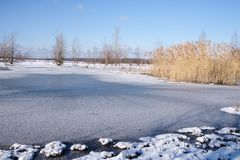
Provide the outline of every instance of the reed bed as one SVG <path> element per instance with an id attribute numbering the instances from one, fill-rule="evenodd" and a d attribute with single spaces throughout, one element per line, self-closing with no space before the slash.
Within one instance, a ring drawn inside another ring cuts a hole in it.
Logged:
<path id="1" fill-rule="evenodd" d="M 161 47 L 154 51 L 152 61 L 153 59 L 153 68 L 151 72 L 154 76 L 165 78 L 175 81 L 180 81 L 200 83 L 212 83 L 216 84 L 239 85 L 240 83 L 240 49 L 234 47 L 230 44 L 226 43 L 217 44 L 210 41 L 198 41 L 196 42 L 188 42 L 182 43 L 168 47 Z"/>

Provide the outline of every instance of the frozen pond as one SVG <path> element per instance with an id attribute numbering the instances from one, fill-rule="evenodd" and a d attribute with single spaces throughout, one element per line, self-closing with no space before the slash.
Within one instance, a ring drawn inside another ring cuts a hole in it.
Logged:
<path id="1" fill-rule="evenodd" d="M 0 141 L 1 145 L 10 145 L 16 142 L 26 144 L 43 144 L 55 140 L 59 140 L 65 142 L 77 142 L 86 141 L 103 137 L 110 137 L 115 139 L 130 140 L 135 140 L 143 136 L 149 136 L 165 132 L 175 131 L 180 128 L 195 126 L 213 126 L 219 128 L 226 126 L 238 126 L 240 123 L 240 117 L 220 111 L 221 107 L 231 106 L 239 102 L 240 98 L 240 87 L 189 84 L 179 83 L 168 83 L 163 81 L 157 80 L 152 81 L 153 78 L 149 77 L 129 74 L 107 73 L 103 71 L 83 69 L 77 69 L 73 70 L 68 68 L 63 69 L 59 68 L 30 68 L 28 72 L 22 69 L 11 71 L 0 71 Z"/>

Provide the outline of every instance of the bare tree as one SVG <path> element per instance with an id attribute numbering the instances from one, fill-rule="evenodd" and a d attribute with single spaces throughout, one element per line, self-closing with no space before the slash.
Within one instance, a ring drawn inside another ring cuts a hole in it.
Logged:
<path id="1" fill-rule="evenodd" d="M 207 36 L 205 31 L 204 30 L 200 33 L 199 38 L 199 42 L 205 43 L 207 40 Z"/>
<path id="2" fill-rule="evenodd" d="M 56 36 L 56 40 L 53 50 L 53 56 L 55 63 L 59 66 L 60 66 L 64 63 L 65 51 L 66 53 L 65 48 L 65 41 L 63 36 L 64 35 L 60 33 Z"/>
<path id="3" fill-rule="evenodd" d="M 73 65 L 76 66 L 77 66 L 79 62 L 81 49 L 79 44 L 78 44 L 77 40 L 74 40 L 72 44 L 72 51 Z"/>
<path id="4" fill-rule="evenodd" d="M 112 46 L 110 45 L 106 45 L 108 44 L 104 43 L 103 46 L 101 53 L 101 57 L 103 58 L 103 62 L 104 62 L 106 66 L 111 63 L 113 62 L 113 53 Z"/>
<path id="5" fill-rule="evenodd" d="M 240 46 L 238 36 L 237 32 L 234 32 L 232 36 L 231 43 L 232 47 L 235 49 L 240 48 L 240 47 L 239 44 Z"/>
<path id="6" fill-rule="evenodd" d="M 94 64 L 94 68 L 97 60 L 98 54 L 98 48 L 96 46 L 92 48 L 92 63 Z"/>
<path id="7" fill-rule="evenodd" d="M 0 52 L 1 58 L 2 58 L 4 63 L 8 63 L 13 64 L 14 62 L 14 57 L 15 51 L 16 45 L 15 47 L 16 42 L 16 38 L 14 34 L 10 34 L 9 36 L 5 37 L 1 45 Z"/>
<path id="8" fill-rule="evenodd" d="M 120 43 L 119 36 L 120 32 L 119 29 L 116 29 L 114 33 L 114 47 L 113 45 L 114 49 L 113 47 L 114 53 L 114 57 L 116 67 L 119 63 L 121 63 L 122 54 L 121 52 Z"/>
<path id="9" fill-rule="evenodd" d="M 141 61 L 141 52 L 139 47 L 137 47 L 134 52 L 136 60 L 137 65 L 139 66 L 139 65 Z"/>
<path id="10" fill-rule="evenodd" d="M 91 49 L 88 49 L 87 52 L 88 59 L 88 63 L 91 64 L 92 60 L 92 53 Z"/>

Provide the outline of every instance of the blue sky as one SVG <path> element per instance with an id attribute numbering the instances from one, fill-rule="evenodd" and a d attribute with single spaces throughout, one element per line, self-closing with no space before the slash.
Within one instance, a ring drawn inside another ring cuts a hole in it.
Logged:
<path id="1" fill-rule="evenodd" d="M 95 46 L 101 46 L 103 42 L 112 42 L 114 29 L 118 27 L 120 30 L 120 39 L 122 43 L 134 47 L 139 46 L 145 49 L 150 49 L 155 48 L 159 43 L 170 44 L 190 40 L 196 40 L 203 30 L 206 32 L 207 38 L 217 42 L 230 41 L 234 31 L 240 34 L 240 0 L 0 0 L 0 39 L 9 33 L 14 32 L 17 36 L 18 43 L 27 47 L 51 47 L 54 42 L 54 37 L 58 32 L 62 32 L 67 40 L 68 44 L 74 39 L 78 39 L 81 44 L 82 48 L 86 49 Z"/>

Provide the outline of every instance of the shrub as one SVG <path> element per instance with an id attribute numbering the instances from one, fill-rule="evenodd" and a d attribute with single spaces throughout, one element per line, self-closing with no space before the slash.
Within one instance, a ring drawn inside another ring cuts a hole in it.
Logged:
<path id="1" fill-rule="evenodd" d="M 63 36 L 61 33 L 56 36 L 56 40 L 55 45 L 53 49 L 53 56 L 55 63 L 59 66 L 60 66 L 64 63 L 65 49 L 65 41 Z"/>

